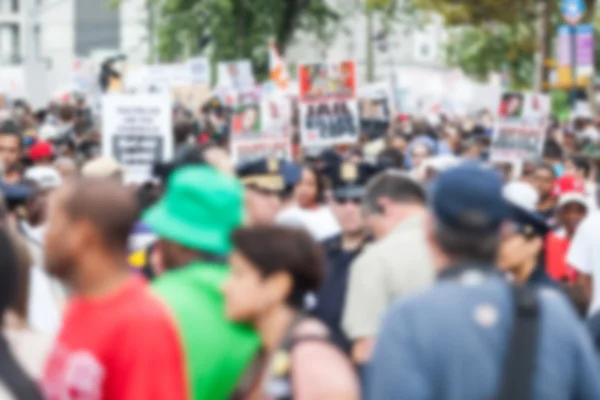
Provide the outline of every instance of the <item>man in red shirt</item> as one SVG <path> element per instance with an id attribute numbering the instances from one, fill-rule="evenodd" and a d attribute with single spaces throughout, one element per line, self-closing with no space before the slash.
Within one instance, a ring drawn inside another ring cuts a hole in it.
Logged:
<path id="1" fill-rule="evenodd" d="M 90 180 L 59 189 L 51 198 L 49 221 L 45 244 L 46 267 L 50 273 L 66 281 L 75 292 L 67 307 L 62 326 L 55 348 L 47 364 L 43 381 L 43 388 L 46 398 L 51 400 L 82 399 L 98 400 L 141 399 L 147 400 L 160 399 L 178 400 L 187 398 L 182 349 L 175 329 L 162 305 L 150 294 L 142 280 L 129 274 L 126 261 L 128 236 L 138 216 L 137 205 L 131 192 L 112 181 Z"/>

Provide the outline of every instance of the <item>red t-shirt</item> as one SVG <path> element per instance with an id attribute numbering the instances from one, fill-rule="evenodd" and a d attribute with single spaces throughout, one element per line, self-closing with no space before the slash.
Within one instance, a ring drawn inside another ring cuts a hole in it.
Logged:
<path id="1" fill-rule="evenodd" d="M 576 279 L 576 271 L 568 266 L 566 259 L 571 241 L 563 234 L 554 232 L 550 232 L 546 238 L 546 271 L 553 280 L 574 283 Z"/>
<path id="2" fill-rule="evenodd" d="M 132 277 L 115 293 L 105 298 L 92 300 L 75 297 L 68 306 L 59 337 L 47 364 L 43 381 L 43 390 L 48 400 L 118 400 L 187 399 L 184 369 L 184 357 L 177 333 L 166 310 L 162 305 L 149 291 L 141 278 Z"/>

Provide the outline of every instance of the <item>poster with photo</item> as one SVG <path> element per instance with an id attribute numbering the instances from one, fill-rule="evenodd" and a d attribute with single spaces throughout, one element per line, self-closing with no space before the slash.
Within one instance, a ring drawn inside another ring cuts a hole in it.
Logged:
<path id="1" fill-rule="evenodd" d="M 389 83 L 385 82 L 362 85 L 358 91 L 358 99 L 360 115 L 360 124 L 362 133 L 368 136 L 371 140 L 379 138 L 385 135 L 389 128 L 394 113 L 393 106 L 393 96 L 392 89 Z"/>
<path id="2" fill-rule="evenodd" d="M 306 147 L 325 146 L 357 142 L 360 134 L 359 108 L 357 100 L 356 79 L 356 67 L 354 61 L 345 61 L 337 63 L 319 63 L 300 65 L 299 70 L 299 103 L 300 125 L 302 144 Z"/>
<path id="3" fill-rule="evenodd" d="M 545 141 L 551 105 L 549 96 L 543 94 L 511 92 L 502 94 L 498 112 L 498 119 L 490 150 L 490 160 L 496 162 L 510 162 L 517 163 L 540 158 Z"/>
<path id="4" fill-rule="evenodd" d="M 278 91 L 266 93 L 252 92 L 241 93 L 237 96 L 231 123 L 232 129 L 230 144 L 232 156 L 236 163 L 242 163 L 254 158 L 265 156 L 271 156 L 288 159 L 291 157 L 291 101 L 286 95 Z"/>
<path id="5" fill-rule="evenodd" d="M 244 90 L 253 87 L 256 83 L 250 60 L 236 60 L 238 61 L 224 62 L 220 62 L 217 68 L 218 78 L 216 87 L 229 88 L 239 90 Z"/>
<path id="6" fill-rule="evenodd" d="M 171 98 L 168 94 L 142 95 L 123 94 L 111 94 L 103 97 L 102 104 L 102 125 L 103 129 L 102 142 L 102 155 L 114 157 L 126 170 L 126 181 L 139 183 L 150 179 L 152 168 L 155 163 L 169 160 L 173 155 L 173 148 Z"/>

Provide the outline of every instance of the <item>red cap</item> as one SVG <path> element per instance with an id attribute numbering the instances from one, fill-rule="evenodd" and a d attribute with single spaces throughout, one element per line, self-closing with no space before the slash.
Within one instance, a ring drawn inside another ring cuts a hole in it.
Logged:
<path id="1" fill-rule="evenodd" d="M 34 145 L 30 147 L 28 155 L 31 160 L 36 161 L 44 159 L 53 157 L 54 155 L 52 144 L 46 141 L 37 141 Z"/>
<path id="2" fill-rule="evenodd" d="M 573 175 L 566 175 L 561 177 L 556 180 L 554 185 L 553 192 L 556 197 L 559 197 L 567 193 L 585 193 L 585 184 L 584 180 L 580 178 Z"/>

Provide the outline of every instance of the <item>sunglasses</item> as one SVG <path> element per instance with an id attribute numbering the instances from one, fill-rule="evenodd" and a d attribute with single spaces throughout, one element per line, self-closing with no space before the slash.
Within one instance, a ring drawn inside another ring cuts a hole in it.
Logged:
<path id="1" fill-rule="evenodd" d="M 335 199 L 336 203 L 344 205 L 343 204 L 351 203 L 356 205 L 360 205 L 362 203 L 362 199 L 359 197 L 349 197 L 351 198 L 345 197 L 337 197 L 336 195 Z"/>

